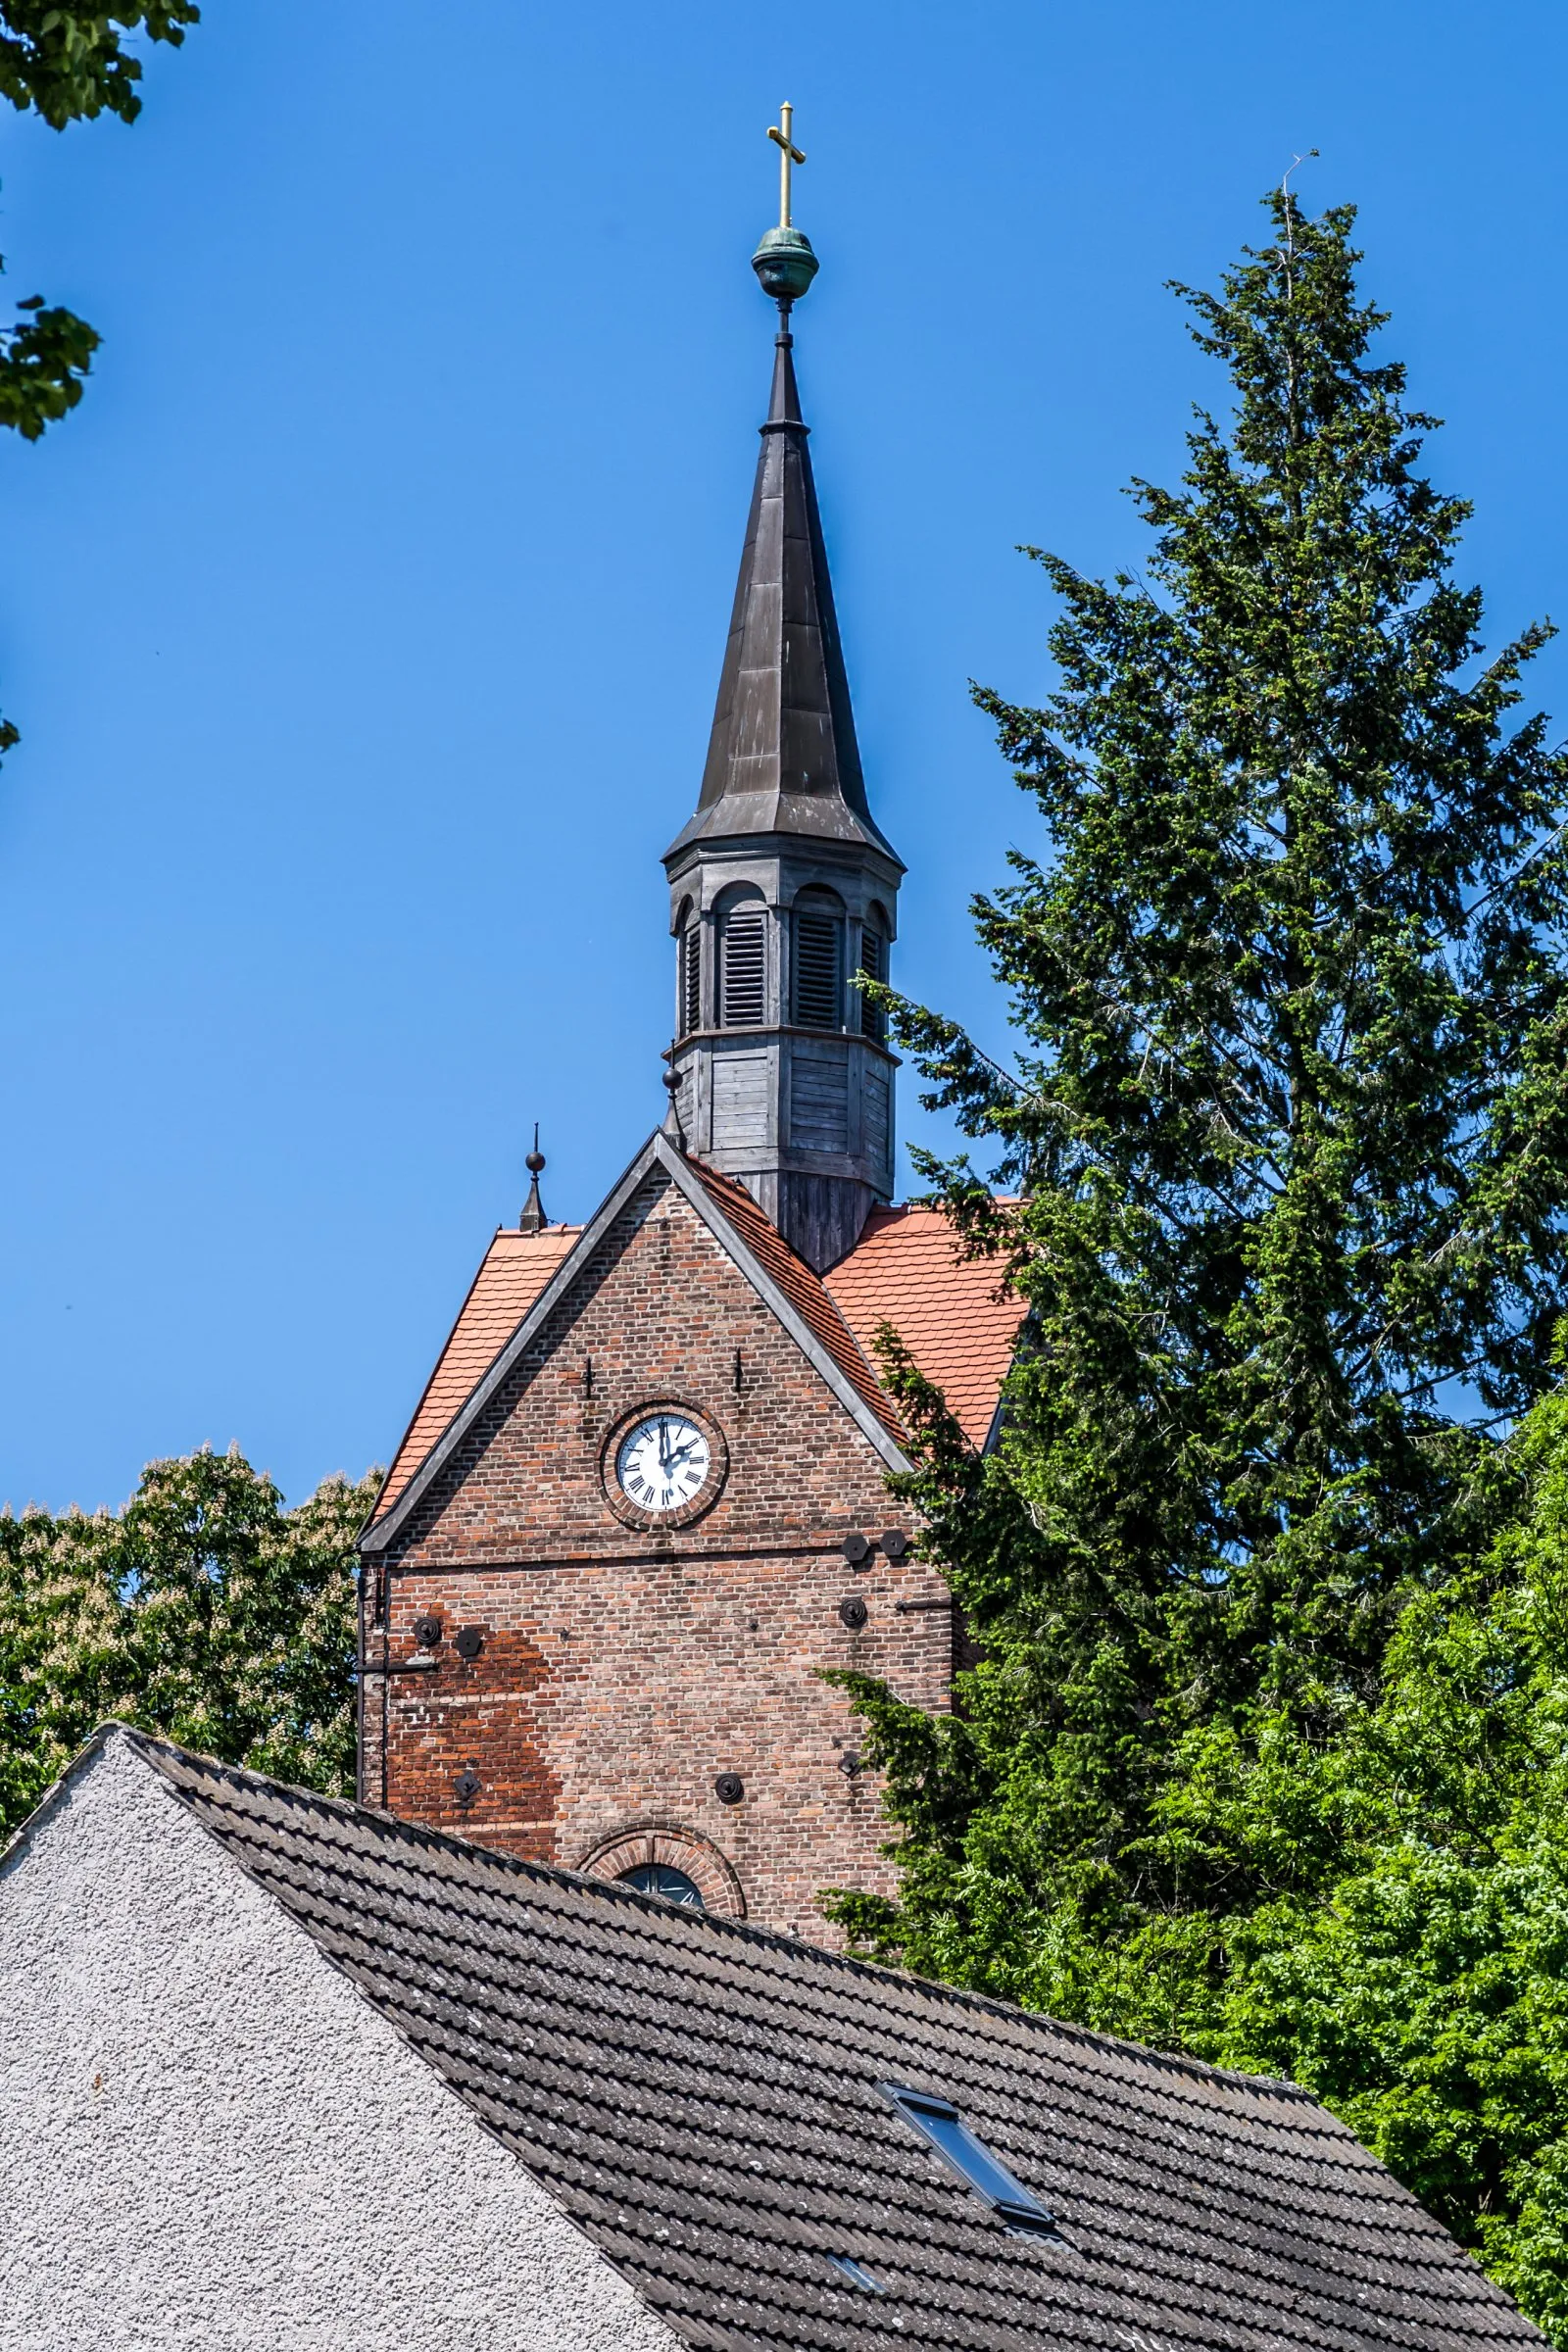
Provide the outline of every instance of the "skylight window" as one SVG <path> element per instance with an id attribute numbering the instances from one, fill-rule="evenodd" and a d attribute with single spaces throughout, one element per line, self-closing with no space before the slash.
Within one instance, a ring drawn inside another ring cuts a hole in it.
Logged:
<path id="1" fill-rule="evenodd" d="M 882 2084 L 883 2091 L 897 2110 L 919 2132 L 957 2177 L 1011 2226 L 1044 2234 L 1057 2234 L 1054 2217 L 979 2139 L 950 2101 L 891 2084 Z"/>
<path id="2" fill-rule="evenodd" d="M 848 2281 L 861 2291 L 883 2296 L 889 2291 L 884 2283 L 853 2257 L 830 2254 L 827 2259 Z"/>

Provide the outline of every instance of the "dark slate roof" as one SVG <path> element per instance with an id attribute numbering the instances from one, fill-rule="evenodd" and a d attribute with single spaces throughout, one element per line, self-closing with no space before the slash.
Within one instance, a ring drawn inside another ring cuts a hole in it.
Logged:
<path id="1" fill-rule="evenodd" d="M 681 2339 L 694 2347 L 878 2352 L 892 2346 L 1009 2352 L 1062 2345 L 1115 2352 L 1356 2352 L 1357 2347 L 1541 2345 L 1507 2300 L 1350 2134 L 1299 2089 L 1156 2054 L 609 1885 L 513 1860 L 125 1734 L 198 1819 L 539 2180 Z M 1013 2233 L 951 2175 L 878 2094 L 882 2081 L 947 2096 L 1060 2220 L 1061 2243 Z M 855 2257 L 889 2288 L 882 2297 L 850 2286 L 829 2264 L 831 2253 Z"/>
<path id="2" fill-rule="evenodd" d="M 786 833 L 873 848 L 901 865 L 872 818 L 866 798 L 804 420 L 801 416 L 789 333 L 777 337 L 774 374 L 698 809 L 666 855 L 669 859 L 698 840 Z"/>

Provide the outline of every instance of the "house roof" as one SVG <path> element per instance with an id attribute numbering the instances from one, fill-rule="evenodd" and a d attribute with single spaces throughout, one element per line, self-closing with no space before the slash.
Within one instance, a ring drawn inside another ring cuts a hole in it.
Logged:
<path id="1" fill-rule="evenodd" d="M 684 2342 L 705 2352 L 1042 2352 L 1043 2347 L 1200 2347 L 1222 2352 L 1449 2352 L 1542 2340 L 1439 2225 L 1302 2089 L 1171 2058 L 610 1885 L 515 1860 L 123 1733 L 202 1825 L 536 2178 Z M 890 2082 L 952 2100 L 974 2131 L 1057 2218 L 1059 2237 L 1015 2234 L 933 2154 L 878 2088 Z M 858 2290 L 833 2266 L 832 2255 L 856 2260 L 887 2292 Z"/>
<path id="2" fill-rule="evenodd" d="M 827 1289 L 866 1356 L 875 1363 L 875 1333 L 884 1322 L 894 1326 L 923 1376 L 943 1391 L 949 1408 L 971 1444 L 980 1448 L 987 1443 L 1025 1311 L 1019 1298 L 1004 1289 L 996 1260 L 963 1258 L 952 1224 L 939 1209 L 917 1205 L 898 1205 L 872 1211 L 857 1247 L 824 1276 Z"/>
<path id="3" fill-rule="evenodd" d="M 1022 1317 L 1020 1302 L 1001 1293 L 993 1262 L 963 1259 L 940 1211 L 918 1207 L 874 1210 L 857 1247 L 824 1279 L 800 1258 L 745 1187 L 684 1155 L 662 1135 L 647 1145 L 590 1226 L 550 1226 L 535 1235 L 505 1229 L 496 1233 L 393 1461 L 369 1526 L 380 1532 L 438 1448 L 492 1391 L 501 1360 L 514 1352 L 524 1327 L 578 1250 L 590 1254 L 626 1193 L 660 1158 L 784 1310 L 797 1316 L 806 1337 L 886 1445 L 903 1446 L 902 1420 L 875 1373 L 875 1334 L 885 1320 L 899 1331 L 920 1370 L 944 1391 L 959 1425 L 976 1447 L 986 1444 Z"/>

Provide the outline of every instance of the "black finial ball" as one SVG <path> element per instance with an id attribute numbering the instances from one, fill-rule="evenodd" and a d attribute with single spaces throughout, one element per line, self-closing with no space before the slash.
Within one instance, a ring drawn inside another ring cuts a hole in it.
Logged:
<path id="1" fill-rule="evenodd" d="M 671 1095 L 677 1092 L 681 1084 L 681 1075 L 672 1068 L 668 1068 L 663 1072 L 662 1083 Z"/>
<path id="2" fill-rule="evenodd" d="M 535 1149 L 526 1155 L 524 1165 L 531 1174 L 537 1176 L 547 1165 L 545 1156 Z"/>

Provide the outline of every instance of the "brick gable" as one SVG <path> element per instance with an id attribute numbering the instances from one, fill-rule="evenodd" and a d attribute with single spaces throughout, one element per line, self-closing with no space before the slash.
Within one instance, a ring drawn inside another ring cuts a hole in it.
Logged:
<path id="1" fill-rule="evenodd" d="M 901 1518 L 887 1492 L 887 1439 L 858 1394 L 810 1357 L 663 1160 L 656 1159 L 568 1280 L 367 1573 L 387 1594 L 390 1656 L 405 1663 L 416 1651 L 415 1620 L 439 1618 L 435 1669 L 372 1681 L 366 1713 L 366 1789 L 372 1802 L 533 1858 L 575 1866 L 600 1853 L 686 1851 L 710 1900 L 724 1908 L 727 1864 L 749 1910 L 770 1924 L 820 1936 L 813 1896 L 826 1884 L 888 1885 L 874 1777 L 843 1770 L 856 1737 L 845 1699 L 815 1679 L 816 1666 L 856 1665 L 928 1707 L 947 1703 L 953 1620 L 930 1569 L 876 1552 L 853 1574 L 840 1547 L 847 1532 L 876 1533 Z M 606 1502 L 604 1446 L 632 1408 L 668 1399 L 694 1407 L 723 1434 L 729 1472 L 716 1500 L 692 1526 L 651 1533 L 625 1525 Z M 466 1625 L 483 1633 L 478 1657 L 460 1657 L 453 1636 Z M 853 1593 L 867 1603 L 863 1629 L 845 1625 L 838 1604 Z M 729 1805 L 714 1790 L 718 1775 L 737 1774 L 745 1794 Z M 465 1802 L 458 1781 L 468 1770 L 479 1786 Z"/>

